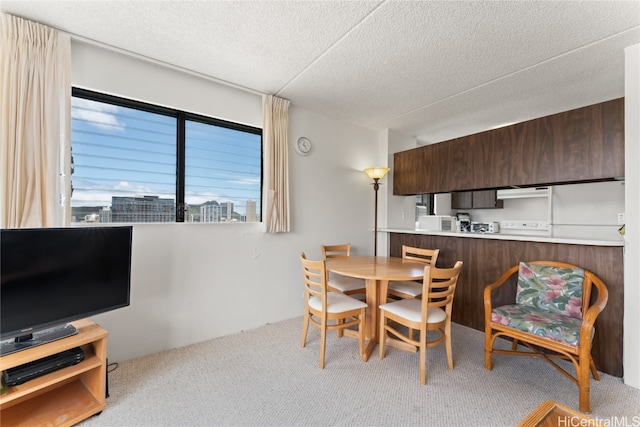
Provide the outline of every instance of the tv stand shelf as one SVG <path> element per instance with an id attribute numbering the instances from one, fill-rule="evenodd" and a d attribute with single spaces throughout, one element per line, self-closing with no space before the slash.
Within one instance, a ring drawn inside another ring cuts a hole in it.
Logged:
<path id="1" fill-rule="evenodd" d="M 106 347 L 108 332 L 88 318 L 72 323 L 78 330 L 78 334 L 49 343 L 0 357 L 0 370 L 4 370 L 79 346 L 85 351 L 85 359 L 78 364 L 61 369 L 12 387 L 0 396 L 0 423 L 3 427 L 44 425 L 49 426 L 71 426 L 105 409 L 106 387 Z"/>

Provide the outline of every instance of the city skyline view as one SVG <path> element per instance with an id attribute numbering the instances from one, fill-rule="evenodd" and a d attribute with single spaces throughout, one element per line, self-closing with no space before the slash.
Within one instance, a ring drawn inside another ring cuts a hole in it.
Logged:
<path id="1" fill-rule="evenodd" d="M 176 218 L 175 200 L 171 199 L 164 199 L 157 196 L 141 196 L 127 197 L 113 196 L 110 207 L 76 207 L 72 217 L 73 222 L 97 223 L 148 222 L 175 222 Z M 256 203 L 251 200 L 246 200 L 246 215 L 241 215 L 235 211 L 233 202 L 218 203 L 217 201 L 208 201 L 201 205 L 186 205 L 184 222 L 256 222 L 260 219 L 256 209 Z"/>

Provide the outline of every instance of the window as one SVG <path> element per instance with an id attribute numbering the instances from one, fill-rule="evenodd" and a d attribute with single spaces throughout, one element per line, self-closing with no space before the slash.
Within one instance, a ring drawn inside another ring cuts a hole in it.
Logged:
<path id="1" fill-rule="evenodd" d="M 262 133 L 260 129 L 166 108 L 74 88 L 72 99 L 72 125 L 71 146 L 72 150 L 71 199 L 72 222 L 261 222 L 262 182 Z"/>
<path id="2" fill-rule="evenodd" d="M 416 196 L 416 204 L 415 221 L 418 221 L 420 216 L 425 215 L 434 215 L 434 194 L 423 194 Z"/>

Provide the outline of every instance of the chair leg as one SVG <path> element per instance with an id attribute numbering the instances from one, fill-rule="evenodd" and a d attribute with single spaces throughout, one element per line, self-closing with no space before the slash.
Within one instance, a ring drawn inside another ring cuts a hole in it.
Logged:
<path id="1" fill-rule="evenodd" d="M 365 349 L 365 341 L 364 337 L 365 325 L 365 311 L 364 307 L 361 311 L 360 316 L 360 322 L 358 326 L 359 340 L 359 347 L 361 356 L 363 361 L 368 361 L 366 360 Z"/>
<path id="2" fill-rule="evenodd" d="M 445 326 L 445 332 L 446 336 L 445 340 L 446 346 L 446 351 L 448 364 L 448 368 L 453 371 L 454 367 L 454 366 L 452 354 L 452 350 L 451 329 L 451 325 L 450 321 L 448 321 Z"/>
<path id="3" fill-rule="evenodd" d="M 420 362 L 420 381 L 422 385 L 426 385 L 426 338 L 427 340 L 426 333 L 426 329 L 422 328 L 420 331 L 420 343 L 419 347 L 420 357 L 419 356 Z"/>
<path id="4" fill-rule="evenodd" d="M 594 359 L 590 358 L 590 367 L 592 375 L 595 380 L 599 380 L 599 376 L 593 360 Z"/>
<path id="5" fill-rule="evenodd" d="M 590 376 L 589 378 L 590 370 L 590 364 L 586 361 L 581 361 L 578 371 L 579 402 L 579 410 L 585 413 L 590 413 L 590 404 L 589 400 L 590 388 Z"/>
<path id="6" fill-rule="evenodd" d="M 519 342 L 518 340 L 514 338 L 512 342 L 512 346 L 511 350 L 514 351 L 518 350 L 517 349 L 518 343 Z"/>
<path id="7" fill-rule="evenodd" d="M 306 339 L 308 330 L 309 322 L 309 314 L 305 313 L 303 321 L 303 326 L 301 342 L 301 347 L 305 347 Z"/>
<path id="8" fill-rule="evenodd" d="M 326 335 L 327 330 L 326 325 L 327 327 L 327 321 L 326 319 L 322 319 L 320 330 L 321 328 L 320 356 L 320 361 L 319 366 L 322 370 L 324 367 L 325 357 Z"/>
<path id="9" fill-rule="evenodd" d="M 344 330 L 343 328 L 339 328 L 335 331 L 337 332 L 337 337 L 340 338 L 344 336 Z M 339 319 L 335 322 L 339 325 L 343 323 L 344 323 L 344 319 Z"/>
<path id="10" fill-rule="evenodd" d="M 379 340 L 378 344 L 379 350 L 379 359 L 383 359 L 385 356 L 386 334 L 385 328 L 386 322 L 386 316 L 384 315 L 384 311 L 381 311 L 380 323 L 379 330 Z"/>
<path id="11" fill-rule="evenodd" d="M 488 370 L 492 370 L 492 336 L 491 338 L 492 331 L 490 327 L 486 327 L 485 330 L 485 350 L 484 348 L 485 354 L 485 368 Z"/>

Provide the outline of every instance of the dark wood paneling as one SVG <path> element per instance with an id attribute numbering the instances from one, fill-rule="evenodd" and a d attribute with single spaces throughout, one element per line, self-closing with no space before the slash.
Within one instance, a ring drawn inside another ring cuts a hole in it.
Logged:
<path id="1" fill-rule="evenodd" d="M 463 192 L 455 192 L 451 193 L 451 209 L 469 209 L 473 208 L 473 192 L 469 191 Z"/>
<path id="2" fill-rule="evenodd" d="M 503 200 L 497 200 L 497 190 L 479 190 L 472 192 L 473 208 L 503 208 Z"/>
<path id="3" fill-rule="evenodd" d="M 405 192 L 417 189 L 417 184 L 414 180 L 418 169 L 423 167 L 417 163 L 415 164 L 411 164 L 411 152 L 404 151 L 400 152 L 394 153 L 394 171 L 396 170 L 407 171 L 404 173 L 394 174 L 393 179 L 393 194 L 399 195 L 404 194 L 411 194 Z M 415 171 L 412 173 L 409 171 Z"/>
<path id="4" fill-rule="evenodd" d="M 619 100 L 613 100 L 602 104 L 603 135 L 604 134 L 602 151 L 605 155 L 601 162 L 603 169 L 600 173 L 601 177 L 612 174 L 620 178 L 624 177 L 625 163 L 624 155 L 625 151 L 624 146 L 624 103 Z"/>
<path id="5" fill-rule="evenodd" d="M 394 154 L 394 194 L 402 195 L 504 188 L 512 186 L 529 186 L 613 180 L 624 176 L 624 99 L 622 98 L 463 137 Z"/>
<path id="6" fill-rule="evenodd" d="M 464 266 L 459 281 L 454 301 L 453 320 L 458 323 L 484 332 L 484 318 L 483 295 L 484 287 L 498 279 L 503 272 L 520 261 L 555 260 L 575 264 L 593 272 L 604 281 L 610 293 L 607 305 L 596 321 L 592 353 L 598 370 L 621 378 L 623 374 L 622 356 L 623 336 L 623 247 L 593 246 L 464 237 L 451 237 L 414 234 L 390 233 L 390 256 L 401 257 L 401 248 L 403 244 L 425 248 L 439 248 L 440 252 L 436 266 L 441 267 L 451 266 L 458 260 L 463 260 Z M 499 294 L 496 303 L 508 303 L 504 294 Z"/>
<path id="7" fill-rule="evenodd" d="M 452 189 L 451 185 L 455 182 L 455 188 L 466 189 L 470 189 L 475 188 L 474 166 L 475 158 L 474 159 L 473 144 L 474 136 L 455 139 L 445 144 L 439 144 L 439 154 L 446 150 L 447 154 L 445 158 L 440 158 L 437 165 L 448 165 L 449 171 L 445 174 L 447 178 L 447 182 L 443 183 L 447 188 Z"/>

